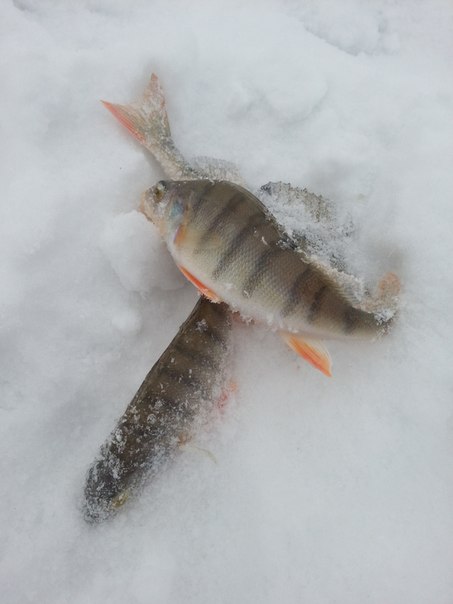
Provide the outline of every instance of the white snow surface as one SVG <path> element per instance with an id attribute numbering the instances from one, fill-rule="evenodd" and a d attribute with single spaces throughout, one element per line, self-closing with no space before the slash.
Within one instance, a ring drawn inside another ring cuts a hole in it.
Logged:
<path id="1" fill-rule="evenodd" d="M 452 322 L 453 126 L 453 6 L 449 1 L 327 0 L 202 1 L 6 0 L 0 6 L 2 106 L 0 238 L 1 494 L 0 598 L 3 603 L 167 603 L 450 604 L 453 600 L 453 326 Z M 152 71 L 158 73 L 165 91 L 174 138 L 184 154 L 214 156 L 235 162 L 253 188 L 277 179 L 326 195 L 353 216 L 360 236 L 353 256 L 370 279 L 394 269 L 403 282 L 401 314 L 392 333 L 377 343 L 331 342 L 334 376 L 330 380 L 297 358 L 275 335 L 256 325 L 240 326 L 236 333 L 234 373 L 239 390 L 221 417 L 197 437 L 196 445 L 208 449 L 216 459 L 187 446 L 172 466 L 112 520 L 98 526 L 86 525 L 80 511 L 85 473 L 132 396 L 195 303 L 196 291 L 178 274 L 151 224 L 136 212 L 142 191 L 163 176 L 158 167 L 101 106 L 99 99 L 125 103 L 139 97 Z"/>

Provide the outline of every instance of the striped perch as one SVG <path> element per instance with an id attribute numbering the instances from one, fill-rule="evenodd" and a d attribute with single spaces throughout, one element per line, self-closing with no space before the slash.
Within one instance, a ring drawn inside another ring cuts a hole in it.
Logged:
<path id="1" fill-rule="evenodd" d="M 395 297 L 400 286 L 396 276 L 390 273 L 381 281 L 379 295 L 359 300 L 354 291 L 354 278 L 316 262 L 293 244 L 284 234 L 265 206 L 252 194 L 241 186 L 225 181 L 200 180 L 196 181 L 161 181 L 143 195 L 143 211 L 159 228 L 175 261 L 183 273 L 202 293 L 213 301 L 224 301 L 245 318 L 261 321 L 278 331 L 291 347 L 327 375 L 331 375 L 331 362 L 328 353 L 318 338 L 373 338 L 387 331 L 394 315 Z"/>
<path id="2" fill-rule="evenodd" d="M 197 427 L 205 420 L 216 401 L 222 401 L 228 393 L 228 362 L 232 338 L 231 313 L 226 305 L 211 303 L 201 296 L 196 306 L 168 347 L 150 371 L 109 438 L 102 447 L 100 455 L 88 472 L 85 490 L 85 516 L 88 521 L 99 521 L 105 519 L 123 504 L 149 477 L 154 475 L 176 452 L 180 445 L 188 441 Z"/>

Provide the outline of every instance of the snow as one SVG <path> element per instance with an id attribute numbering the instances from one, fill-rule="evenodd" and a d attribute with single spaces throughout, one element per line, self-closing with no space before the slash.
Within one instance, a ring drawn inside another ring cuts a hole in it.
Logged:
<path id="1" fill-rule="evenodd" d="M 4 603 L 230 603 L 450 603 L 453 599 L 453 514 L 452 301 L 453 145 L 451 61 L 452 57 L 453 9 L 450 2 L 287 0 L 241 3 L 235 0 L 157 2 L 6 0 L 1 7 L 2 104 L 0 237 L 1 461 L 2 467 L 0 589 Z M 151 226 L 136 212 L 141 193 L 161 177 L 159 169 L 114 121 L 98 101 L 127 102 L 139 96 L 153 70 L 159 75 L 166 94 L 174 138 L 185 155 L 215 156 L 235 162 L 254 189 L 271 180 L 282 180 L 326 196 L 354 218 L 358 234 L 354 256 L 368 278 L 376 279 L 388 270 L 397 270 L 403 283 L 402 310 L 394 331 L 379 343 L 330 343 L 334 374 L 330 381 L 294 356 L 274 335 L 257 326 L 238 326 L 235 348 L 236 395 L 220 418 L 193 443 L 211 452 L 216 460 L 188 446 L 170 469 L 111 521 L 95 527 L 85 524 L 80 510 L 85 472 L 146 374 L 194 305 L 196 294 L 175 269 Z"/>

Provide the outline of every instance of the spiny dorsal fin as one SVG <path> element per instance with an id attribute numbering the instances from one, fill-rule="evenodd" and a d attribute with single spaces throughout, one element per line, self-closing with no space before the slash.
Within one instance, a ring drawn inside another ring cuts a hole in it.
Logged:
<path id="1" fill-rule="evenodd" d="M 199 172 L 203 173 L 205 177 L 214 180 L 226 180 L 242 186 L 246 186 L 245 182 L 240 174 L 236 165 L 228 161 L 215 158 L 210 158 L 205 156 L 193 157 L 191 161 L 193 167 Z"/>

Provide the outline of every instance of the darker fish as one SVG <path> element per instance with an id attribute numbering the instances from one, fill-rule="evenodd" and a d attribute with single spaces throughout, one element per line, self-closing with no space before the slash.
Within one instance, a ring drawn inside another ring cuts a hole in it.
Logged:
<path id="1" fill-rule="evenodd" d="M 221 400 L 226 393 L 228 358 L 231 346 L 231 313 L 225 304 L 213 304 L 201 297 L 197 304 L 170 344 L 150 371 L 109 438 L 101 448 L 100 456 L 89 470 L 85 488 L 85 516 L 88 521 L 104 520 L 126 501 L 131 493 L 139 489 L 146 479 L 156 474 L 163 464 L 174 456 L 180 445 L 190 439 L 196 429 L 206 418 L 216 400 Z"/>

